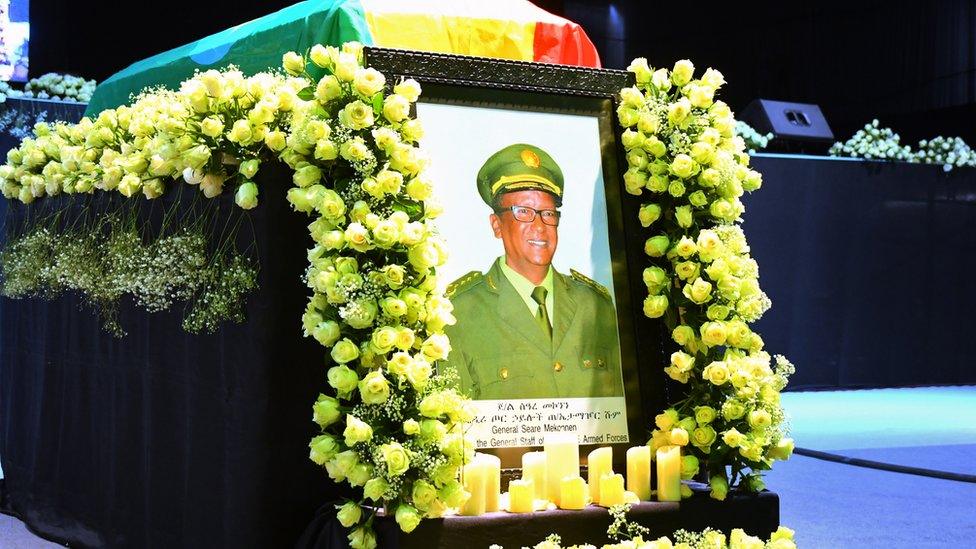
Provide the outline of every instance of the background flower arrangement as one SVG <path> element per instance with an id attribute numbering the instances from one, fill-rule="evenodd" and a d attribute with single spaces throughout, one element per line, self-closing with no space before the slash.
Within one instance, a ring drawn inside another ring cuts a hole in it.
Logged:
<path id="1" fill-rule="evenodd" d="M 948 172 L 957 167 L 976 167 L 976 152 L 962 139 L 958 137 L 947 138 L 940 136 L 927 140 L 922 140 L 918 143 L 917 152 L 913 153 L 911 147 L 900 145 L 900 136 L 891 129 L 879 126 L 879 120 L 875 119 L 856 132 L 851 138 L 844 142 L 836 142 L 829 150 L 830 156 L 845 156 L 849 157 L 882 160 L 893 160 L 931 164 L 942 164 L 944 171 Z"/>
<path id="2" fill-rule="evenodd" d="M 643 310 L 649 318 L 662 318 L 674 341 L 679 347 L 664 370 L 670 378 L 684 385 L 682 398 L 656 417 L 649 445 L 654 449 L 670 444 L 683 447 L 683 478 L 695 477 L 704 463 L 714 499 L 724 499 L 731 485 L 739 484 L 750 491 L 762 489 L 761 471 L 790 456 L 794 442 L 786 436 L 780 393 L 794 367 L 784 358 L 763 352 L 763 340 L 749 328 L 771 305 L 758 283 L 758 265 L 750 256 L 745 235 L 737 224 L 745 208 L 738 197 L 761 187 L 761 175 L 750 168 L 743 138 L 734 135 L 735 122 L 729 106 L 713 97 L 725 81 L 720 72 L 709 69 L 696 80 L 692 62 L 682 59 L 671 69 L 650 69 L 645 58 L 638 58 L 627 68 L 635 74 L 637 87 L 623 89 L 617 113 L 629 167 L 624 177 L 627 192 L 644 200 L 639 212 L 639 222 L 649 231 L 644 250 L 651 262 L 642 275 L 648 291 Z"/>
<path id="3" fill-rule="evenodd" d="M 735 134 L 743 139 L 747 151 L 751 154 L 766 148 L 769 142 L 775 135 L 771 132 L 762 135 L 748 124 L 742 121 L 736 121 L 734 130 Z"/>

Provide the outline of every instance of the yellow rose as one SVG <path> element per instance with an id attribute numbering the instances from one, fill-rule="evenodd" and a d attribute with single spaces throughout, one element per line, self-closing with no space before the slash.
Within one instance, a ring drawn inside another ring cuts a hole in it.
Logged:
<path id="1" fill-rule="evenodd" d="M 721 72 L 709 67 L 701 77 L 702 82 L 713 89 L 717 90 L 719 88 L 726 82 Z"/>
<path id="2" fill-rule="evenodd" d="M 692 356 L 680 351 L 678 351 L 671 354 L 671 365 L 677 370 L 681 372 L 690 372 L 694 366 L 695 360 Z"/>
<path id="3" fill-rule="evenodd" d="M 343 92 L 340 84 L 337 78 L 332 75 L 328 75 L 320 79 L 316 87 L 314 96 L 319 102 L 324 104 L 342 96 Z"/>
<path id="4" fill-rule="evenodd" d="M 363 161 L 372 155 L 369 149 L 362 138 L 356 137 L 343 143 L 340 147 L 339 154 L 345 159 L 351 162 L 356 162 Z"/>
<path id="5" fill-rule="evenodd" d="M 684 179 L 688 178 L 697 173 L 699 168 L 696 162 L 689 155 L 681 153 L 675 156 L 675 157 L 670 166 L 670 171 L 676 176 Z"/>
<path id="6" fill-rule="evenodd" d="M 627 68 L 626 70 L 635 74 L 635 79 L 638 84 L 646 84 L 651 81 L 652 73 L 647 60 L 645 57 L 640 57 L 633 60 Z"/>
<path id="7" fill-rule="evenodd" d="M 694 107 L 701 108 L 707 108 L 712 104 L 714 96 L 714 89 L 708 86 L 700 86 L 692 85 L 688 95 L 690 102 Z"/>
<path id="8" fill-rule="evenodd" d="M 769 412 L 762 409 L 758 409 L 749 413 L 748 418 L 749 425 L 754 429 L 761 431 L 772 425 L 772 418 Z"/>
<path id="9" fill-rule="evenodd" d="M 409 116 L 410 108 L 410 101 L 405 97 L 395 93 L 385 98 L 382 111 L 384 116 L 391 122 L 396 123 L 401 122 Z"/>
<path id="10" fill-rule="evenodd" d="M 357 443 L 369 441 L 372 437 L 373 433 L 372 428 L 366 423 L 360 420 L 351 414 L 346 414 L 346 427 L 343 433 L 346 446 L 352 446 Z"/>
<path id="11" fill-rule="evenodd" d="M 405 376 L 410 384 L 417 390 L 421 390 L 425 387 L 433 372 L 431 364 L 423 356 L 417 356 L 407 367 Z"/>
<path id="12" fill-rule="evenodd" d="M 683 295 L 695 303 L 700 305 L 708 302 L 711 298 L 712 284 L 700 277 L 691 284 L 686 284 L 683 289 Z"/>
<path id="13" fill-rule="evenodd" d="M 422 91 L 419 83 L 413 79 L 407 79 L 394 86 L 394 93 L 406 98 L 410 102 L 412 103 L 417 101 Z"/>
<path id="14" fill-rule="evenodd" d="M 372 98 L 377 93 L 383 90 L 385 83 L 385 78 L 382 73 L 372 68 L 361 68 L 356 70 L 353 85 L 357 92 L 368 98 Z"/>
<path id="15" fill-rule="evenodd" d="M 335 64 L 334 71 L 335 76 L 341 81 L 348 82 L 352 81 L 355 77 L 356 70 L 360 67 L 358 60 L 355 55 L 344 52 L 338 54 Z"/>
<path id="16" fill-rule="evenodd" d="M 433 186 L 427 178 L 423 177 L 417 177 L 412 179 L 407 183 L 406 188 L 407 193 L 413 200 L 420 201 L 428 200 L 433 194 Z"/>
<path id="17" fill-rule="evenodd" d="M 448 338 L 445 334 L 432 334 L 421 344 L 421 351 L 426 358 L 430 361 L 434 361 L 446 359 L 451 349 Z"/>
<path id="18" fill-rule="evenodd" d="M 678 412 L 674 408 L 663 411 L 664 412 L 655 416 L 655 424 L 657 428 L 663 431 L 668 431 L 678 422 L 679 418 Z"/>
<path id="19" fill-rule="evenodd" d="M 722 361 L 713 361 L 712 363 L 705 367 L 702 373 L 702 377 L 715 385 L 721 385 L 727 382 L 730 377 L 730 371 L 728 365 Z"/>
<path id="20" fill-rule="evenodd" d="M 313 407 L 313 422 L 324 428 L 332 424 L 339 419 L 342 413 L 339 408 L 339 402 L 335 398 L 329 397 L 321 393 Z"/>
<path id="21" fill-rule="evenodd" d="M 404 140 L 408 142 L 416 142 L 423 138 L 424 132 L 422 124 L 417 119 L 408 119 L 403 122 L 400 128 L 400 132 Z"/>
<path id="22" fill-rule="evenodd" d="M 406 472 L 410 466 L 410 457 L 406 450 L 397 442 L 392 442 L 379 447 L 383 461 L 386 465 L 389 476 L 398 476 Z"/>
<path id="23" fill-rule="evenodd" d="M 373 125 L 374 122 L 373 109 L 361 101 L 357 100 L 346 105 L 339 114 L 339 121 L 348 128 L 355 130 L 363 129 Z"/>
<path id="24" fill-rule="evenodd" d="M 399 229 L 394 221 L 388 220 L 382 220 L 372 230 L 373 236 L 376 244 L 382 248 L 389 248 L 396 244 L 399 238 Z"/>
<path id="25" fill-rule="evenodd" d="M 691 434 L 691 441 L 694 446 L 701 448 L 706 448 L 713 444 L 717 437 L 716 431 L 710 425 L 698 426 Z"/>
<path id="26" fill-rule="evenodd" d="M 340 393 L 340 395 L 349 393 L 355 389 L 359 381 L 356 372 L 350 369 L 343 364 L 329 368 L 327 373 L 328 383 Z"/>
<path id="27" fill-rule="evenodd" d="M 343 364 L 350 362 L 359 357 L 359 348 L 352 341 L 347 338 L 343 338 L 334 345 L 330 354 L 332 358 L 336 363 Z M 343 391 L 347 389 L 339 389 Z"/>
<path id="28" fill-rule="evenodd" d="M 687 258 L 695 254 L 697 250 L 697 246 L 694 240 L 693 240 L 687 236 L 682 236 L 681 238 L 675 246 L 675 252 L 682 258 Z"/>
<path id="29" fill-rule="evenodd" d="M 691 81 L 694 73 L 694 64 L 689 60 L 679 60 L 673 67 L 671 75 L 671 81 L 677 86 L 681 87 Z"/>
<path id="30" fill-rule="evenodd" d="M 675 427 L 670 431 L 668 435 L 670 444 L 680 446 L 686 446 L 689 442 L 689 435 L 687 431 L 683 428 L 679 427 Z"/>
<path id="31" fill-rule="evenodd" d="M 667 69 L 662 68 L 655 71 L 652 75 L 651 81 L 655 88 L 661 91 L 666 91 L 670 89 L 672 85 L 672 81 Z"/>
<path id="32" fill-rule="evenodd" d="M 690 120 L 691 109 L 692 107 L 691 102 L 686 98 L 682 98 L 668 106 L 668 122 L 673 126 L 677 126 L 682 127 L 686 122 Z"/>
<path id="33" fill-rule="evenodd" d="M 711 322 L 702 323 L 700 330 L 702 341 L 709 346 L 716 346 L 725 344 L 726 342 L 728 332 L 724 323 L 720 321 L 715 321 Z"/>
<path id="34" fill-rule="evenodd" d="M 405 351 L 411 349 L 416 339 L 415 333 L 412 329 L 405 327 L 398 327 L 394 346 L 398 349 Z"/>
<path id="35" fill-rule="evenodd" d="M 368 373 L 359 383 L 359 389 L 363 402 L 367 404 L 383 404 L 388 400 L 390 392 L 389 383 L 380 370 L 375 370 Z"/>
<path id="36" fill-rule="evenodd" d="M 727 430 L 723 433 L 722 438 L 726 445 L 732 448 L 736 448 L 743 444 L 746 440 L 745 434 L 744 435 L 734 428 Z"/>
<path id="37" fill-rule="evenodd" d="M 654 295 L 646 297 L 643 303 L 643 313 L 649 318 L 660 318 L 667 310 L 669 303 L 668 299 L 666 295 Z"/>

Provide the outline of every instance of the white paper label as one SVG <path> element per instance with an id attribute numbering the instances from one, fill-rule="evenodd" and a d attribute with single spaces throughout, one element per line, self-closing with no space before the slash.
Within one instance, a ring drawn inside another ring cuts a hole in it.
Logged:
<path id="1" fill-rule="evenodd" d="M 496 448 L 541 446 L 546 436 L 558 433 L 576 434 L 579 444 L 608 444 L 629 442 L 627 426 L 625 397 L 600 397 L 594 398 L 492 400 L 478 400 L 472 401 L 477 413 L 467 433 L 474 440 L 477 448 Z"/>

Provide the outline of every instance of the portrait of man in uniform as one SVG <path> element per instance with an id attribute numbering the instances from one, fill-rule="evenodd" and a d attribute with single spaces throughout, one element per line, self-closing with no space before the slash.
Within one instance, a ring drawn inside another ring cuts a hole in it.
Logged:
<path id="1" fill-rule="evenodd" d="M 561 223 L 586 223 L 590 220 L 563 219 L 560 210 L 567 185 L 561 168 L 545 150 L 531 144 L 519 143 L 504 147 L 489 157 L 478 172 L 476 183 L 481 200 L 491 209 L 487 220 L 494 237 L 502 241 L 503 254 L 496 257 L 485 270 L 471 271 L 450 285 L 447 292 L 454 305 L 456 324 L 446 329 L 452 348 L 447 363 L 459 372 L 461 389 L 476 400 L 623 396 L 619 343 L 614 302 L 607 288 L 575 270 L 563 274 L 551 265 L 558 248 Z M 571 251 L 575 243 L 570 241 L 561 243 Z"/>

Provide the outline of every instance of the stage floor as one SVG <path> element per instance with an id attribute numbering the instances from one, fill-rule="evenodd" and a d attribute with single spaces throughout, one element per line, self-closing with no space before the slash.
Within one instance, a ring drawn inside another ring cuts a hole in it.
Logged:
<path id="1" fill-rule="evenodd" d="M 976 515 L 970 509 L 976 497 L 976 484 L 889 472 L 795 456 L 790 461 L 780 463 L 767 477 L 767 486 L 780 495 L 781 523 L 796 530 L 799 547 L 866 547 L 907 548 L 969 546 L 976 537 Z M 784 393 L 783 402 L 792 424 L 792 433 L 799 447 L 896 464 L 976 475 L 976 386 L 967 386 Z M 0 547 L 37 548 L 59 547 L 30 534 L 17 519 L 0 514 Z"/>

